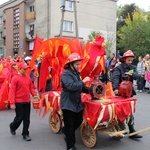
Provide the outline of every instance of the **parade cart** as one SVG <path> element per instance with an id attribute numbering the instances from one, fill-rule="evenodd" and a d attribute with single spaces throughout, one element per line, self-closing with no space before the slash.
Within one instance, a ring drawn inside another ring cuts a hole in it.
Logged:
<path id="1" fill-rule="evenodd" d="M 81 126 L 80 127 L 80 133 L 82 141 L 84 145 L 90 148 L 94 147 L 96 143 L 97 139 L 97 133 L 103 134 L 107 134 L 115 139 L 121 139 L 127 132 L 125 128 L 123 121 L 127 119 L 135 112 L 135 108 L 136 100 L 135 98 L 126 98 L 113 96 L 109 96 L 101 97 L 101 99 L 92 99 L 92 96 L 89 94 L 82 94 L 82 101 L 84 105 L 84 112 L 83 116 L 84 120 Z M 49 111 L 50 111 L 49 122 L 49 126 L 51 130 L 55 133 L 58 133 L 62 128 L 63 121 L 62 112 L 60 108 L 60 91 L 54 91 L 50 92 L 47 92 L 42 94 L 41 107 L 45 107 L 42 118 Z M 42 112 L 41 110 L 38 111 Z"/>
<path id="2" fill-rule="evenodd" d="M 42 118 L 50 112 L 49 121 L 49 126 L 51 130 L 55 133 L 59 133 L 63 126 L 63 118 L 62 112 L 60 108 L 60 96 L 61 90 L 57 90 L 62 87 L 61 86 L 60 78 L 64 70 L 64 67 L 70 54 L 77 52 L 83 59 L 81 63 L 80 71 L 79 71 L 82 79 L 89 76 L 92 80 L 96 76 L 98 76 L 103 73 L 107 76 L 106 72 L 106 52 L 104 48 L 105 44 L 104 42 L 104 38 L 100 36 L 96 36 L 92 43 L 87 42 L 83 48 L 81 43 L 78 39 L 58 38 L 52 38 L 47 40 L 40 45 L 37 49 L 35 54 L 32 59 L 30 67 L 31 69 L 37 57 L 44 54 L 44 57 L 42 61 L 41 66 L 39 80 L 39 85 L 38 90 L 44 92 L 46 87 L 46 79 L 50 79 L 50 72 L 49 68 L 52 67 L 52 91 L 48 92 L 42 93 L 40 102 L 33 102 L 35 108 L 39 108 L 37 112 Z M 128 121 L 130 117 L 135 111 L 136 99 L 131 97 L 132 92 L 132 88 L 131 84 L 120 84 L 119 89 L 119 93 L 122 96 L 111 96 L 115 93 L 107 94 L 109 90 L 113 92 L 112 87 L 106 88 L 108 81 L 107 77 L 102 78 L 98 78 L 96 84 L 89 83 L 90 90 L 90 94 L 82 94 L 82 100 L 84 107 L 83 120 L 84 120 L 80 128 L 81 138 L 83 142 L 87 147 L 91 148 L 95 146 L 97 138 L 96 135 L 97 133 L 106 134 L 116 139 L 120 139 L 121 138 L 126 136 L 124 135 L 130 136 L 138 133 L 136 132 L 130 134 L 129 135 L 125 129 L 124 122 L 126 120 Z M 150 130 L 149 128 L 145 130 Z"/>

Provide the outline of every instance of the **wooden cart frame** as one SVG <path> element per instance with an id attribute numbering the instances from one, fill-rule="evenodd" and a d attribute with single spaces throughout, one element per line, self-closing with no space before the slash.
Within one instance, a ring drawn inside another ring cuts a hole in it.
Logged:
<path id="1" fill-rule="evenodd" d="M 125 126 L 123 122 L 117 122 L 115 121 L 111 123 L 108 125 L 104 124 L 100 124 L 96 129 L 93 128 L 85 121 L 84 120 L 80 127 L 80 135 L 83 143 L 86 147 L 91 148 L 95 146 L 97 141 L 97 133 L 104 134 L 106 134 L 117 140 L 121 139 L 124 136 L 122 135 L 128 132 L 125 130 Z M 62 128 L 63 119 L 62 114 L 61 114 L 57 112 L 55 115 L 52 113 L 50 113 L 49 120 L 49 126 L 52 131 L 53 132 L 57 134 L 58 133 L 59 133 Z"/>
<path id="2" fill-rule="evenodd" d="M 112 137 L 113 138 L 118 140 L 125 136 L 126 133 L 127 135 L 127 131 L 125 129 L 124 121 L 122 122 L 118 121 L 117 117 L 110 119 L 109 122 L 105 121 L 106 122 L 99 122 L 97 121 L 98 124 L 93 128 L 87 121 L 86 118 L 83 118 L 84 120 L 80 127 L 80 135 L 83 143 L 86 147 L 91 148 L 95 146 L 97 141 L 97 133 L 104 134 L 106 134 Z M 55 102 L 57 96 L 57 106 L 54 107 L 57 109 L 53 110 L 53 105 L 51 105 L 52 109 L 52 110 L 49 117 L 49 126 L 52 131 L 53 132 L 57 134 L 62 129 L 63 121 L 63 117 L 62 112 L 60 109 L 59 103 L 60 97 L 59 93 L 56 94 L 56 93 L 57 92 L 53 93 L 55 98 L 54 99 Z M 52 94 L 49 98 L 51 99 L 53 97 Z M 94 104 L 96 103 L 92 101 L 93 105 Z M 136 101 L 136 99 L 133 99 L 133 101 Z M 53 100 L 51 103 L 54 104 Z M 47 98 L 48 100 L 48 95 Z M 133 107 L 132 109 L 134 110 Z"/>

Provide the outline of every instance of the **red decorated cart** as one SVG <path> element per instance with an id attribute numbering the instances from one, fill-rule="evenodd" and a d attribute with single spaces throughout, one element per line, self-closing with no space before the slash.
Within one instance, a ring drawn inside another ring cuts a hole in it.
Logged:
<path id="1" fill-rule="evenodd" d="M 35 108 L 40 108 L 38 112 L 40 116 L 43 112 L 42 118 L 50 111 L 49 122 L 50 129 L 55 133 L 57 133 L 61 130 L 63 121 L 62 112 L 60 108 L 60 91 L 57 90 L 61 87 L 60 82 L 60 77 L 63 72 L 68 56 L 76 51 L 83 59 L 81 65 L 80 72 L 82 80 L 83 79 L 88 76 L 92 79 L 96 76 L 98 76 L 103 73 L 106 74 L 106 60 L 105 58 L 106 52 L 104 48 L 105 44 L 104 42 L 104 38 L 97 35 L 93 43 L 87 42 L 83 48 L 81 43 L 78 39 L 58 38 L 51 38 L 43 42 L 36 50 L 35 56 L 33 55 L 30 66 L 30 71 L 27 73 L 30 73 L 35 61 L 41 54 L 45 55 L 42 61 L 43 67 L 41 66 L 39 81 L 39 85 L 38 90 L 44 92 L 46 85 L 46 79 L 49 79 L 50 75 L 49 67 L 53 68 L 51 79 L 52 77 L 52 92 L 43 93 L 41 97 L 40 105 L 36 100 L 33 104 Z M 84 105 L 84 112 L 83 116 L 84 120 L 80 128 L 81 137 L 84 144 L 88 147 L 93 147 L 96 143 L 96 133 L 98 132 L 110 135 L 114 138 L 119 139 L 125 136 L 126 133 L 124 124 L 124 120 L 128 119 L 135 111 L 136 98 L 128 98 L 109 96 L 107 95 L 114 95 L 111 84 L 106 84 L 107 80 L 97 77 L 103 82 L 96 81 L 93 85 L 93 81 L 88 83 L 88 85 L 91 89 L 90 95 L 88 94 L 82 94 L 82 101 Z M 129 87 L 125 89 L 123 87 L 121 95 L 125 97 L 129 96 L 132 92 Z M 126 136 L 130 136 L 137 133 L 135 132 Z M 143 131 L 137 131 L 139 133 Z M 149 128 L 145 130 L 150 130 Z M 96 99 L 92 97 L 96 97 Z"/>
<path id="2" fill-rule="evenodd" d="M 80 69 L 81 78 L 83 79 L 88 76 L 92 79 L 97 76 L 93 85 L 93 80 L 88 83 L 90 88 L 90 94 L 82 94 L 82 101 L 84 105 L 84 112 L 83 116 L 84 120 L 80 128 L 81 137 L 84 144 L 88 147 L 93 147 L 96 143 L 96 133 L 98 132 L 108 134 L 115 138 L 120 139 L 126 133 L 124 125 L 124 120 L 131 116 L 135 112 L 135 108 L 136 98 L 125 98 L 109 96 L 107 95 L 113 95 L 112 86 L 107 86 L 105 78 L 99 78 L 100 74 L 106 74 L 106 62 L 105 58 L 106 52 L 104 48 L 105 44 L 104 42 L 104 38 L 97 35 L 93 43 L 87 42 L 83 48 L 81 42 L 77 39 L 57 38 L 53 38 L 46 41 L 42 43 L 40 47 L 36 50 L 36 54 L 33 57 L 30 65 L 32 69 L 32 66 L 36 58 L 44 51 L 45 55 L 42 61 L 43 67 L 41 66 L 39 81 L 39 91 L 42 90 L 44 92 L 46 85 L 45 79 L 49 78 L 49 67 L 53 67 L 52 76 L 52 92 L 43 93 L 41 99 L 39 114 L 43 113 L 42 117 L 44 117 L 50 110 L 49 123 L 50 128 L 54 133 L 58 133 L 61 130 L 63 121 L 62 114 L 60 107 L 60 92 L 57 88 L 61 87 L 60 82 L 60 77 L 63 72 L 63 68 L 67 61 L 68 56 L 73 53 L 76 52 L 83 58 Z M 34 102 L 33 104 L 37 107 L 39 103 Z M 44 113 L 42 108 L 45 108 Z M 96 97 L 96 99 L 92 97 Z M 101 80 L 102 82 L 98 81 Z"/>
<path id="3" fill-rule="evenodd" d="M 86 146 L 90 148 L 95 146 L 96 142 L 96 133 L 102 133 L 107 134 L 111 136 L 116 139 L 118 139 L 122 138 L 125 133 L 126 135 L 125 127 L 123 122 L 135 112 L 135 108 L 136 100 L 135 98 L 127 98 L 111 96 L 104 96 L 99 100 L 93 100 L 90 94 L 83 94 L 82 97 L 82 101 L 84 105 L 84 112 L 83 116 L 84 120 L 80 128 L 80 132 L 82 141 Z M 62 112 L 60 108 L 60 91 L 55 91 L 51 92 L 43 93 L 42 96 L 39 113 L 43 113 L 43 117 L 48 113 L 46 112 L 50 111 L 49 122 L 50 129 L 55 133 L 57 133 L 61 130 L 63 121 L 62 114 Z M 42 110 L 43 106 L 44 108 L 44 113 Z"/>

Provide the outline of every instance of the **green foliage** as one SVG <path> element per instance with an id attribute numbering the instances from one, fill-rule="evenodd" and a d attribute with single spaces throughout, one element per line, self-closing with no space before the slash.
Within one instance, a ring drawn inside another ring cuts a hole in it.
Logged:
<path id="1" fill-rule="evenodd" d="M 133 4 L 128 5 L 130 4 L 126 4 L 123 6 L 118 6 L 117 13 L 117 19 L 118 17 L 117 25 L 117 29 L 118 29 L 123 26 L 125 25 L 125 19 L 128 17 L 130 17 L 131 20 L 133 20 L 133 14 L 135 10 L 138 11 L 140 11 L 139 7 L 134 4 L 136 3 L 131 3 Z"/>
<path id="2" fill-rule="evenodd" d="M 82 46 L 83 47 L 84 47 L 86 43 L 87 42 L 83 40 L 82 42 L 81 40 Z"/>
<path id="3" fill-rule="evenodd" d="M 113 38 L 114 36 L 112 34 L 108 33 L 106 39 L 105 43 L 106 43 L 105 49 L 107 54 L 107 57 L 110 58 L 112 51 L 112 46 L 114 42 L 115 42 Z M 91 33 L 88 37 L 90 42 L 93 42 L 97 35 L 98 36 L 103 36 L 103 34 L 101 32 L 97 31 L 91 31 Z"/>
<path id="4" fill-rule="evenodd" d="M 141 12 L 137 11 L 134 11 L 132 20 L 131 18 L 128 14 L 128 16 L 125 20 L 125 25 L 118 30 L 117 35 L 119 38 L 118 45 L 117 45 L 122 52 L 124 52 L 129 49 L 131 49 L 137 57 L 141 55 L 144 56 L 148 53 L 149 53 L 150 45 L 150 21 L 146 20 L 146 18 L 144 16 L 142 10 Z"/>
<path id="5" fill-rule="evenodd" d="M 91 34 L 89 35 L 88 36 L 90 42 L 93 42 L 95 40 L 96 36 L 102 36 L 102 33 L 98 31 L 91 31 Z"/>
<path id="6" fill-rule="evenodd" d="M 105 41 L 106 45 L 105 47 L 107 54 L 107 58 L 110 59 L 111 58 L 112 50 L 112 46 L 114 42 L 115 44 L 116 40 L 112 37 L 115 37 L 115 35 L 111 33 L 107 33 L 106 42 Z"/>
<path id="7" fill-rule="evenodd" d="M 150 21 L 150 13 L 148 13 L 147 17 L 147 21 Z"/>

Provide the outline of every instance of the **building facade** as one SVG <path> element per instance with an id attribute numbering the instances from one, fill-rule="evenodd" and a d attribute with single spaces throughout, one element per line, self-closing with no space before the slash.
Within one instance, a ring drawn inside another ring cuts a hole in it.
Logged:
<path id="1" fill-rule="evenodd" d="M 34 42 L 36 35 L 45 40 L 54 37 L 61 37 L 61 36 L 65 37 L 72 38 L 76 37 L 84 41 L 88 40 L 88 35 L 90 35 L 91 31 L 101 32 L 104 36 L 106 40 L 110 37 L 115 41 L 116 35 L 116 16 L 117 4 L 115 0 L 105 0 L 107 1 L 99 0 L 100 1 L 95 0 L 89 1 L 91 0 L 82 0 L 79 2 L 75 0 L 11 0 L 1 5 L 0 6 L 0 54 L 3 54 L 5 56 L 13 56 L 16 52 L 20 55 L 31 55 L 32 53 Z M 114 42 L 111 48 L 113 52 L 115 51 L 116 43 Z"/>

